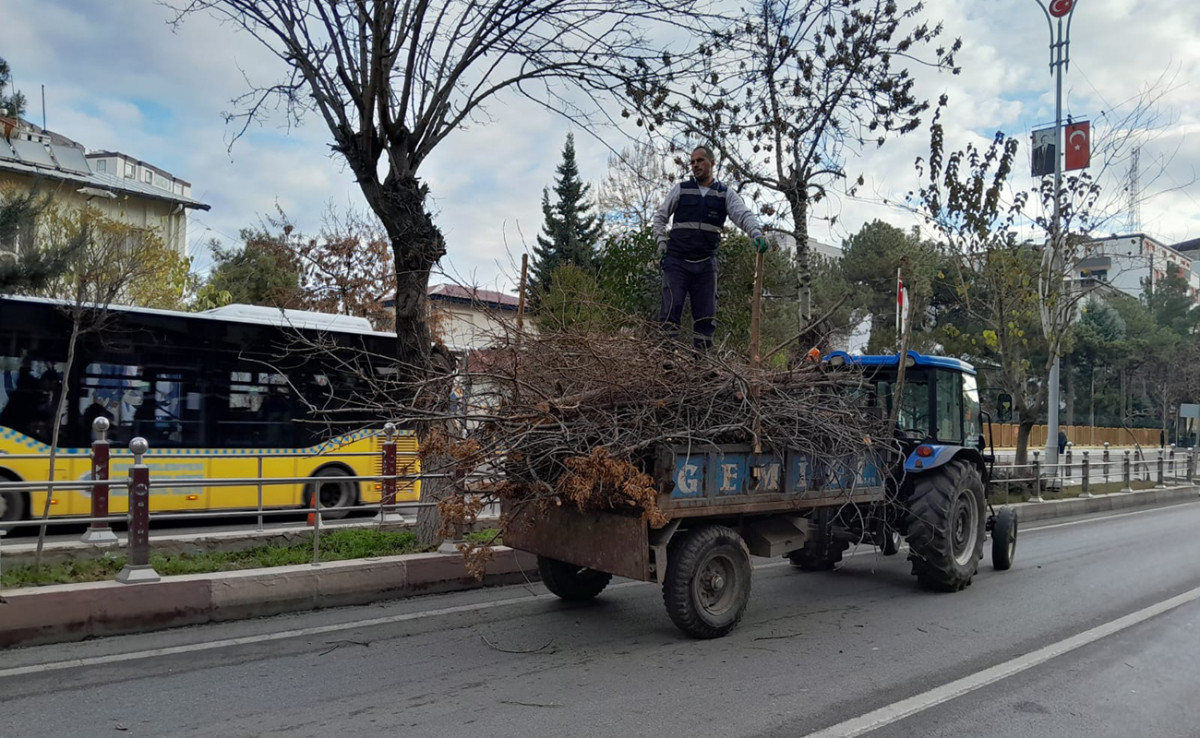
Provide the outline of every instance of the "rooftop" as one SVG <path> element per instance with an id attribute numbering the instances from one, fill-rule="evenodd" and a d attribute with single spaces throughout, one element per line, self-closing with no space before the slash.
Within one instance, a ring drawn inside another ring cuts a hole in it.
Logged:
<path id="1" fill-rule="evenodd" d="M 24 121 L 15 121 L 5 118 L 5 136 L 0 138 L 0 170 L 42 177 L 95 189 L 113 196 L 130 194 L 180 204 L 185 207 L 209 211 L 210 206 L 197 200 L 170 192 L 139 181 L 115 176 L 105 172 L 93 172 L 81 145 L 59 134 L 38 129 Z"/>

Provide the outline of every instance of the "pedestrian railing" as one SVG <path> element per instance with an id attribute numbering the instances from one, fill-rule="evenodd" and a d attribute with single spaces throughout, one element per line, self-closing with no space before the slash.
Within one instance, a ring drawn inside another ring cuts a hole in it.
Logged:
<path id="1" fill-rule="evenodd" d="M 126 564 L 115 580 L 124 583 L 152 582 L 160 579 L 150 562 L 151 544 L 150 537 L 151 521 L 192 520 L 257 517 L 257 531 L 264 531 L 264 518 L 307 514 L 307 522 L 313 533 L 313 566 L 320 566 L 320 542 L 325 515 L 355 511 L 376 511 L 373 522 L 379 526 L 407 523 L 401 511 L 437 506 L 437 501 L 396 501 L 399 483 L 451 477 L 456 481 L 455 492 L 466 495 L 469 479 L 462 474 L 430 473 L 397 473 L 397 453 L 394 424 L 389 423 L 384 426 L 385 440 L 379 453 L 337 453 L 339 457 L 358 455 L 379 456 L 381 474 L 368 476 L 339 475 L 338 481 L 348 483 L 377 482 L 381 485 L 381 501 L 376 504 L 358 504 L 351 506 L 322 506 L 319 491 L 315 489 L 306 507 L 264 508 L 263 487 L 273 485 L 309 484 L 315 480 L 311 477 L 262 477 L 262 455 L 259 455 L 257 477 L 187 480 L 172 478 L 155 482 L 145 461 L 150 446 L 144 438 L 134 438 L 128 445 L 134 460 L 126 480 L 118 481 L 110 478 L 110 445 L 106 437 L 109 424 L 106 418 L 97 418 L 94 425 L 96 438 L 91 447 L 91 477 L 89 481 L 67 480 L 24 482 L 0 481 L 0 492 L 19 492 L 75 490 L 91 491 L 91 512 L 86 516 L 43 518 L 31 514 L 31 519 L 0 524 L 0 536 L 17 527 L 51 527 L 88 525 L 80 541 L 95 544 L 120 544 L 110 526 L 114 523 L 127 523 Z M 150 512 L 150 494 L 155 487 L 186 488 L 257 485 L 257 506 L 253 508 L 218 511 L 177 512 Z M 124 486 L 128 495 L 128 511 L 124 514 L 109 514 L 110 491 L 113 486 Z M 456 526 L 454 538 L 447 542 L 452 547 L 462 542 L 462 526 Z M 29 455 L 29 458 L 46 458 L 46 455 Z"/>
<path id="2" fill-rule="evenodd" d="M 264 531 L 264 518 L 305 514 L 313 533 L 312 566 L 320 565 L 320 544 L 325 515 L 355 511 L 376 511 L 373 522 L 380 526 L 406 523 L 400 508 L 407 510 L 436 506 L 438 502 L 397 502 L 397 486 L 402 482 L 452 477 L 456 494 L 470 495 L 467 476 L 438 473 L 397 473 L 396 430 L 390 422 L 383 427 L 385 440 L 379 453 L 337 454 L 380 456 L 380 475 L 338 477 L 346 483 L 377 482 L 381 485 L 381 502 L 340 507 L 322 507 L 319 493 L 310 494 L 310 503 L 302 508 L 263 508 L 263 487 L 273 485 L 309 484 L 313 477 L 262 477 L 262 455 L 259 456 L 257 477 L 187 480 L 172 478 L 156 482 L 146 461 L 150 446 L 144 438 L 134 438 L 128 446 L 134 460 L 124 481 L 110 479 L 111 458 L 107 419 L 97 418 L 94 425 L 96 437 L 91 449 L 91 480 L 65 480 L 30 482 L 0 482 L 0 492 L 23 491 L 89 490 L 92 508 L 88 517 L 58 517 L 7 523 L 0 527 L 0 537 L 16 526 L 55 526 L 88 524 L 82 542 L 118 544 L 119 540 L 111 528 L 112 523 L 126 523 L 128 528 L 126 565 L 116 577 L 117 582 L 132 583 L 156 581 L 159 577 L 150 562 L 152 521 L 225 519 L 256 515 L 256 530 Z M 1024 464 L 998 464 L 992 483 L 1007 503 L 1013 486 L 1029 487 L 1029 502 L 1045 502 L 1045 492 L 1077 485 L 1079 497 L 1091 497 L 1093 486 L 1101 481 L 1108 492 L 1113 480 L 1121 480 L 1120 494 L 1133 492 L 1133 484 L 1154 481 L 1156 489 L 1167 486 L 1167 481 L 1192 483 L 1197 472 L 1197 448 L 1178 454 L 1174 446 L 1160 451 L 1151 459 L 1139 450 L 1115 456 L 1107 443 L 1096 458 L 1089 449 L 1078 453 L 1069 443 L 1061 463 L 1043 464 L 1040 450 L 1034 450 L 1032 462 Z M 185 488 L 255 485 L 258 489 L 256 508 L 220 511 L 151 513 L 150 498 L 154 487 Z M 128 494 L 128 513 L 114 516 L 109 511 L 110 492 L 113 486 L 123 486 Z M 462 526 L 457 526 L 453 538 L 440 550 L 452 550 L 463 538 Z"/>

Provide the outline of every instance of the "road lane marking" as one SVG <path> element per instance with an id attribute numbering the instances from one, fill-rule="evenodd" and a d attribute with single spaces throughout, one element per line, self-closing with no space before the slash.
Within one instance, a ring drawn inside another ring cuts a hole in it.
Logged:
<path id="1" fill-rule="evenodd" d="M 187 653 L 192 653 L 264 642 L 306 637 L 361 628 L 366 628 L 470 612 L 479 612 L 549 598 L 548 594 L 534 594 L 512 598 L 369 619 L 234 638 L 116 654 L 79 658 L 47 663 L 0 669 L 0 678 L 119 663 Z M 1029 528 L 1025 529 L 1025 533 L 1095 521 L 1094 517 L 1089 519 Z M 848 558 L 876 553 L 874 546 L 868 545 L 853 548 L 844 555 Z M 753 569 L 768 569 L 791 565 L 787 560 L 754 565 Z M 1157 511 L 1162 507 L 1104 516 L 1102 520 Z M 608 591 L 646 584 L 645 582 L 633 581 L 611 585 Z M 907 550 L 907 544 L 902 544 L 901 552 Z"/>
<path id="2" fill-rule="evenodd" d="M 331 633 L 472 612 L 478 612 L 536 601 L 553 599 L 551 594 L 539 593 L 489 602 L 469 604 L 348 622 L 190 644 L 116 654 L 79 658 L 47 663 L 0 669 L 0 679 L 17 676 L 104 665 L 253 644 L 257 643 L 307 637 Z M 628 581 L 609 586 L 606 591 L 621 589 L 649 583 L 638 581 Z M 767 569 L 789 564 L 785 561 L 760 564 L 752 568 Z"/>
<path id="3" fill-rule="evenodd" d="M 1063 640 L 952 682 L 810 734 L 803 738 L 852 738 L 863 735 L 1027 670 L 1129 628 L 1181 606 L 1200 599 L 1200 586 L 1184 593 Z"/>

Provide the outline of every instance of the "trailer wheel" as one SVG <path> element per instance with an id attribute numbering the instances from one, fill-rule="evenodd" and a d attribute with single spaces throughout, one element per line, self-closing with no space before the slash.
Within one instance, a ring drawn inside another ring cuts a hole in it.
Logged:
<path id="1" fill-rule="evenodd" d="M 917 478 L 909 501 L 907 535 L 914 574 L 923 586 L 940 591 L 958 591 L 969 585 L 978 568 L 978 561 L 982 554 L 985 531 L 983 486 L 978 469 L 966 459 L 957 459 L 936 470 L 928 472 Z"/>
<path id="2" fill-rule="evenodd" d="M 542 582 L 551 593 L 566 601 L 583 601 L 592 599 L 603 591 L 612 578 L 611 574 L 577 566 L 551 558 L 538 556 L 538 569 Z"/>
<path id="3" fill-rule="evenodd" d="M 992 554 L 993 565 L 996 570 L 1005 571 L 1011 568 L 1014 558 L 1018 532 L 1018 520 L 1016 510 L 1007 506 L 1002 506 L 996 516 L 993 529 Z"/>
<path id="4" fill-rule="evenodd" d="M 841 561 L 845 550 L 850 546 L 848 542 L 834 539 L 832 528 L 833 509 L 823 508 L 815 511 L 812 518 L 810 529 L 810 535 L 803 548 L 789 553 L 788 558 L 793 566 L 804 571 L 830 571 Z"/>
<path id="5" fill-rule="evenodd" d="M 750 596 L 752 572 L 748 548 L 736 530 L 723 526 L 711 525 L 688 531 L 675 547 L 669 559 L 663 588 L 664 603 L 671 619 L 680 630 L 692 637 L 704 639 L 721 637 L 734 628 L 743 616 Z"/>
<path id="6" fill-rule="evenodd" d="M 358 482 L 347 478 L 347 472 L 337 467 L 327 467 L 316 471 L 311 482 L 306 486 L 305 497 L 305 506 L 311 507 L 314 494 L 319 495 L 323 519 L 344 519 L 350 512 L 346 509 L 325 511 L 324 508 L 348 508 L 358 503 Z"/>

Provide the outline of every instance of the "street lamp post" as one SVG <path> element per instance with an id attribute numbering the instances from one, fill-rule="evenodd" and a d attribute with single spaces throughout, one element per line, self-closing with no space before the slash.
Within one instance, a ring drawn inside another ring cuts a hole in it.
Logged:
<path id="1" fill-rule="evenodd" d="M 1053 213 L 1051 232 L 1051 247 L 1043 257 L 1039 283 L 1043 328 L 1049 340 L 1051 331 L 1061 329 L 1058 319 L 1065 309 L 1059 300 L 1051 307 L 1049 291 L 1056 286 L 1061 288 L 1056 277 L 1059 273 L 1063 247 L 1060 200 L 1063 149 L 1062 142 L 1062 97 L 1063 75 L 1069 64 L 1069 40 L 1074 0 L 1035 0 L 1044 12 L 1051 35 L 1050 52 L 1050 72 L 1056 76 L 1056 114 L 1055 123 Z M 1055 349 L 1048 380 L 1046 462 L 1054 465 L 1058 459 L 1060 358 Z M 1057 314 L 1051 318 L 1051 309 Z"/>

